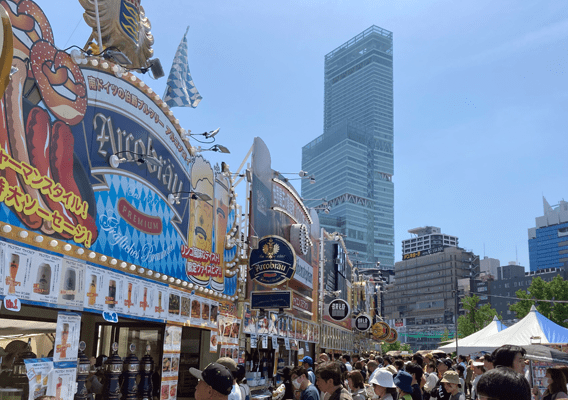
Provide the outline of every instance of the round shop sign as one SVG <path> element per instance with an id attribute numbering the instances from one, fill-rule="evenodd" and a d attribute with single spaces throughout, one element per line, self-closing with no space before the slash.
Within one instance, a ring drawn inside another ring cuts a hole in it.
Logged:
<path id="1" fill-rule="evenodd" d="M 286 282 L 294 276 L 296 267 L 296 254 L 291 244 L 279 236 L 272 235 L 263 237 L 259 242 L 258 248 L 252 251 L 249 260 L 249 268 L 251 279 L 261 284 L 269 286 L 276 286 Z"/>
<path id="2" fill-rule="evenodd" d="M 389 325 L 382 321 L 375 323 L 372 328 L 372 334 L 375 340 L 384 340 L 388 338 L 391 329 Z"/>
<path id="3" fill-rule="evenodd" d="M 364 314 L 361 314 L 355 318 L 355 328 L 360 331 L 364 332 L 370 329 L 371 327 L 371 321 L 370 317 Z"/>
<path id="4" fill-rule="evenodd" d="M 390 344 L 396 342 L 398 338 L 398 334 L 396 330 L 397 329 L 391 328 L 390 331 L 388 338 L 384 339 L 385 342 Z"/>
<path id="5" fill-rule="evenodd" d="M 349 305 L 345 300 L 341 299 L 335 299 L 329 303 L 328 309 L 328 313 L 331 319 L 335 321 L 342 321 L 347 318 L 350 314 L 350 309 Z"/>

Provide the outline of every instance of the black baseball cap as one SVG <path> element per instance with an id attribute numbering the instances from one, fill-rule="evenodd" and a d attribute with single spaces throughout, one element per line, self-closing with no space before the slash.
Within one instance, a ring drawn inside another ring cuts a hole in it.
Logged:
<path id="1" fill-rule="evenodd" d="M 233 377 L 229 369 L 222 365 L 217 363 L 211 363 L 202 371 L 195 368 L 190 368 L 189 371 L 192 375 L 198 379 L 202 380 L 218 392 L 224 395 L 228 395 L 231 393 L 233 386 Z"/>

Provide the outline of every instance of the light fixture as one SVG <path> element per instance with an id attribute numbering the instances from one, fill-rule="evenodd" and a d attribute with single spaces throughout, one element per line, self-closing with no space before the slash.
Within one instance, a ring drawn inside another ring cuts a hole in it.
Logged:
<path id="1" fill-rule="evenodd" d="M 121 151 L 115 154 L 112 154 L 109 158 L 109 163 L 112 168 L 118 168 L 121 163 L 126 162 L 130 162 L 147 163 L 152 166 L 159 167 L 163 165 L 156 157 L 144 154 L 136 153 L 131 151 L 125 150 L 126 151 Z M 125 153 L 135 156 L 134 158 L 128 159 L 124 157 L 119 157 L 119 155 Z"/>
<path id="2" fill-rule="evenodd" d="M 28 237 L 28 232 L 24 230 L 22 230 L 19 234 L 20 237 L 24 239 Z"/>
<path id="3" fill-rule="evenodd" d="M 69 244 L 65 244 L 63 247 L 64 250 L 66 251 L 70 251 L 72 248 L 73 247 Z"/>
<path id="4" fill-rule="evenodd" d="M 12 227 L 9 225 L 4 225 L 2 228 L 3 232 L 8 233 L 12 231 Z M 43 238 L 42 239 L 43 241 Z"/>
<path id="5" fill-rule="evenodd" d="M 197 152 L 210 151 L 218 152 L 223 153 L 229 154 L 230 152 L 228 148 L 222 145 L 218 144 L 217 144 L 207 149 L 203 149 L 200 147 L 197 148 Z"/>
<path id="6" fill-rule="evenodd" d="M 110 60 L 122 65 L 131 65 L 132 63 L 130 59 L 122 52 L 116 49 L 110 48 L 108 48 L 103 51 L 102 56 L 106 59 Z"/>
<path id="7" fill-rule="evenodd" d="M 51 240 L 50 242 L 50 246 L 53 247 L 57 247 L 58 243 L 58 241 L 56 240 Z"/>
<path id="8" fill-rule="evenodd" d="M 220 129 L 220 127 L 216 129 L 215 130 L 198 134 L 191 134 L 190 131 L 187 132 L 182 135 L 182 138 L 186 135 L 194 137 L 197 136 L 203 136 L 206 138 L 204 139 L 209 139 L 213 138 L 219 133 Z"/>
<path id="9" fill-rule="evenodd" d="M 78 248 L 76 251 L 77 254 L 79 255 L 83 255 L 84 253 L 84 249 L 82 248 Z"/>
<path id="10" fill-rule="evenodd" d="M 191 198 L 193 200 L 209 201 L 213 199 L 208 195 L 207 194 L 193 191 L 181 191 L 179 192 L 175 192 L 168 195 L 168 202 L 173 205 L 174 204 L 180 204 L 180 200 L 186 200 Z M 179 194 L 186 193 L 192 195 L 185 198 L 181 198 Z"/>

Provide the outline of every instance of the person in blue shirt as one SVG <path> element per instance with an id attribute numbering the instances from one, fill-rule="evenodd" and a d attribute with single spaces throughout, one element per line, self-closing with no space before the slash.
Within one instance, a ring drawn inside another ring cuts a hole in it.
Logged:
<path id="1" fill-rule="evenodd" d="M 318 389 L 310 381 L 308 377 L 308 372 L 303 366 L 299 366 L 292 369 L 291 374 L 292 383 L 295 390 L 300 390 L 301 392 L 299 400 L 320 400 Z"/>
<path id="2" fill-rule="evenodd" d="M 306 369 L 308 374 L 308 378 L 311 384 L 314 385 L 316 380 L 315 374 L 313 371 L 313 361 L 311 357 L 307 356 L 305 356 L 300 362 L 302 363 L 304 368 Z"/>

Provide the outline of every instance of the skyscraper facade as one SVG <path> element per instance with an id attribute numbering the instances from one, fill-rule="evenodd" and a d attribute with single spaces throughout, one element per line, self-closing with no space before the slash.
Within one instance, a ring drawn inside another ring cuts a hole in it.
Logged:
<path id="1" fill-rule="evenodd" d="M 528 236 L 530 271 L 536 271 L 547 268 L 551 268 L 568 267 L 568 202 L 561 200 L 557 206 L 551 206 L 543 196 L 543 201 L 544 215 L 536 218 L 535 219 L 536 226 L 528 229 Z"/>
<path id="2" fill-rule="evenodd" d="M 394 171 L 393 146 L 394 123 L 393 116 L 393 33 L 376 26 L 372 26 L 329 53 L 325 56 L 324 79 L 324 132 L 302 148 L 302 169 L 317 177 L 314 185 L 307 180 L 302 181 L 302 195 L 307 205 L 320 209 L 320 223 L 327 230 L 341 232 L 352 261 L 360 262 L 361 268 L 374 266 L 375 261 L 380 261 L 382 267 L 390 269 L 394 268 L 394 187 L 392 179 Z"/>

